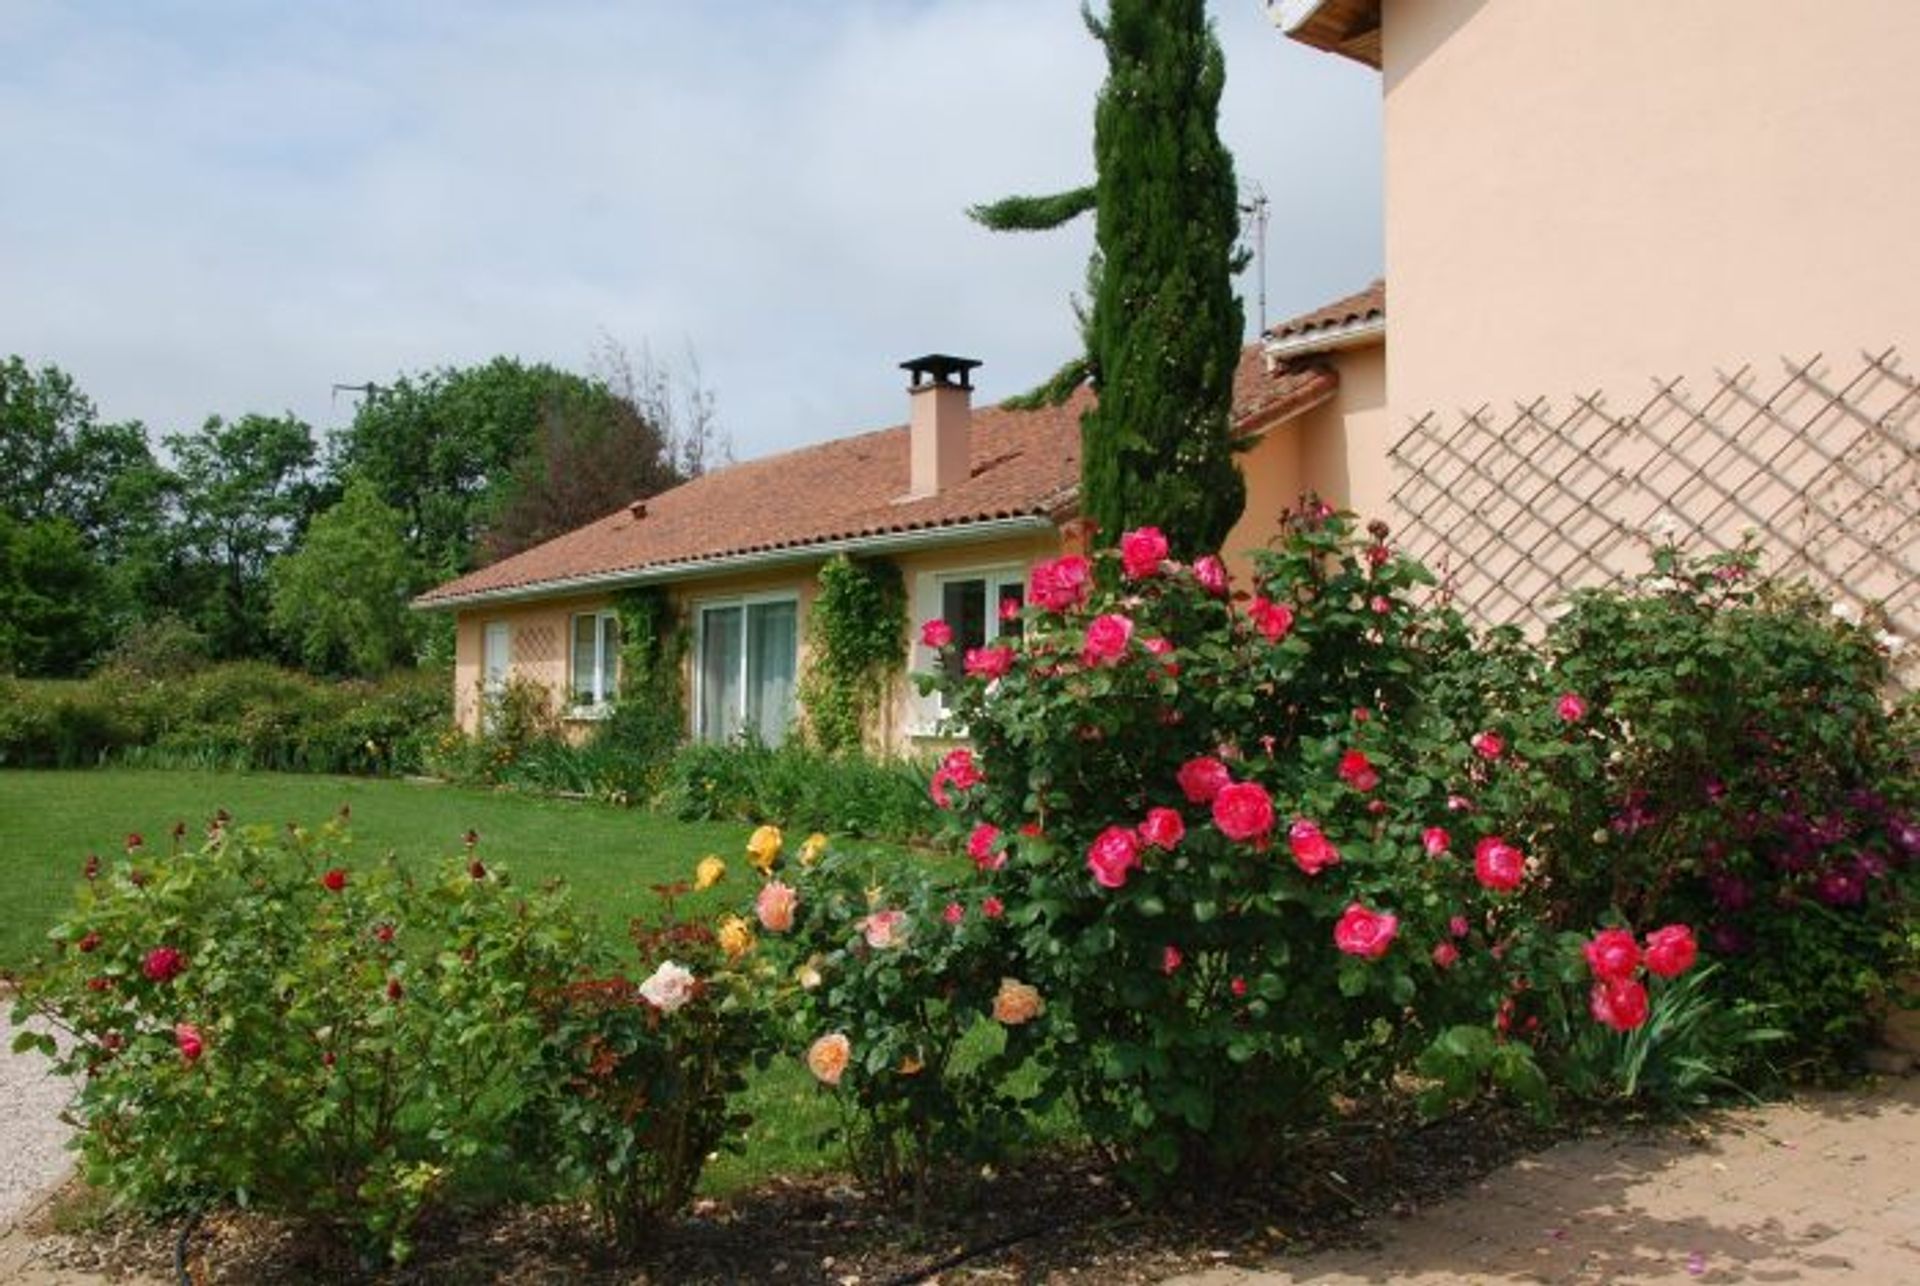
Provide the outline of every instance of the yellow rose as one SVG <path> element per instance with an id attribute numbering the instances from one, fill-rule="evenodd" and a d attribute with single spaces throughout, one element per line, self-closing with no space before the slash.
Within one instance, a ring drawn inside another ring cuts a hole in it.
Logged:
<path id="1" fill-rule="evenodd" d="M 783 843 L 782 833 L 776 826 L 762 825 L 754 831 L 747 843 L 747 852 L 753 865 L 764 873 L 770 873 L 780 855 Z"/>
<path id="2" fill-rule="evenodd" d="M 696 890 L 705 890 L 711 888 L 726 877 L 726 864 L 719 856 L 710 854 L 700 859 L 696 867 L 694 886 Z"/>
<path id="3" fill-rule="evenodd" d="M 721 920 L 717 928 L 716 936 L 719 945 L 729 960 L 738 960 L 750 952 L 755 944 L 755 937 L 749 924 L 738 915 L 728 915 Z"/>
<path id="4" fill-rule="evenodd" d="M 824 833 L 815 832 L 807 837 L 800 850 L 800 860 L 803 867 L 812 867 L 824 853 L 829 843 L 828 838 Z"/>

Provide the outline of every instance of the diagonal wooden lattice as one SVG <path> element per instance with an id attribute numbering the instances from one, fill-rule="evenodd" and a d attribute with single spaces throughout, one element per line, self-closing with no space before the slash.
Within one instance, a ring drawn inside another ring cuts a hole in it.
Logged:
<path id="1" fill-rule="evenodd" d="M 1596 393 L 1557 410 L 1542 398 L 1497 416 L 1487 406 L 1449 420 L 1431 412 L 1417 420 L 1389 451 L 1397 469 L 1393 499 L 1405 547 L 1437 570 L 1459 605 L 1487 623 L 1539 626 L 1568 591 L 1645 572 L 1648 550 L 1670 534 L 1695 554 L 1734 549 L 1750 532 L 1773 573 L 1804 578 L 1838 601 L 1863 609 L 1879 603 L 1897 634 L 1920 635 L 1920 387 L 1889 348 L 1834 372 L 1820 359 L 1784 363 L 1784 375 L 1764 384 L 1751 368 L 1719 373 L 1703 398 L 1677 380 L 1659 381 L 1641 404 L 1626 413 L 1611 412 Z"/>

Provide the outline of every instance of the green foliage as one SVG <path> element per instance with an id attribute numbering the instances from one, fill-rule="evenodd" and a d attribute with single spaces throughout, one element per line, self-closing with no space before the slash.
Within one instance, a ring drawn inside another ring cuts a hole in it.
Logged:
<path id="1" fill-rule="evenodd" d="M 208 667 L 212 662 L 211 644 L 205 635 L 179 616 L 171 613 L 163 613 L 137 623 L 126 632 L 103 659 L 103 669 L 128 677 L 149 680 L 179 679 Z"/>
<path id="2" fill-rule="evenodd" d="M 620 623 L 619 694 L 612 713 L 595 738 L 596 749 L 617 754 L 625 761 L 622 789 L 633 798 L 646 798 L 655 792 L 673 751 L 681 744 L 687 724 L 683 661 L 688 640 L 684 623 L 675 615 L 669 594 L 658 586 L 626 590 L 614 600 Z"/>
<path id="3" fill-rule="evenodd" d="M 757 824 L 771 822 L 803 829 L 910 843 L 934 834 L 939 820 L 926 795 L 926 769 L 914 761 L 858 755 L 828 755 L 788 741 L 777 748 L 750 741 L 721 745 L 698 742 L 681 747 L 670 762 L 657 802 L 662 809 L 684 820 L 731 820 Z"/>
<path id="4" fill-rule="evenodd" d="M 895 565 L 884 560 L 855 561 L 842 554 L 827 560 L 818 574 L 819 591 L 809 611 L 809 666 L 801 681 L 801 698 L 812 740 L 827 753 L 860 751 L 866 730 L 883 712 L 905 663 L 906 598 L 901 574 Z"/>
<path id="5" fill-rule="evenodd" d="M 406 603 L 418 576 L 405 548 L 400 514 L 383 503 L 370 483 L 357 479 L 350 482 L 340 502 L 315 518 L 299 548 L 275 561 L 271 575 L 271 627 L 311 672 L 376 677 L 411 659 L 415 623 Z"/>
<path id="6" fill-rule="evenodd" d="M 357 857 L 339 822 L 315 830 L 238 827 L 220 817 L 198 851 L 156 852 L 137 844 L 81 890 L 78 906 L 52 933 L 59 954 L 23 982 L 15 1019 L 38 1012 L 72 1038 L 56 1061 L 63 1073 L 82 1074 L 75 1106 L 88 1176 L 123 1200 L 154 1211 L 181 1211 L 211 1199 L 282 1213 L 347 1235 L 364 1250 L 405 1259 L 414 1223 L 430 1208 L 473 1196 L 479 1180 L 508 1161 L 537 1179 L 541 1161 L 514 1132 L 536 1082 L 542 1033 L 535 1001 L 567 977 L 581 941 L 562 897 L 511 889 L 504 871 L 467 852 L 419 882 L 387 858 Z"/>
<path id="7" fill-rule="evenodd" d="M 0 672 L 36 676 L 65 676 L 79 673 L 104 643 L 109 627 L 100 597 L 105 575 L 83 543 L 78 531 L 63 519 L 47 519 L 23 525 L 0 510 Z"/>
<path id="8" fill-rule="evenodd" d="M 1163 529 L 1180 557 L 1216 550 L 1244 509 L 1244 483 L 1233 460 L 1229 408 L 1245 318 L 1231 286 L 1239 224 L 1233 160 L 1218 138 L 1217 119 L 1225 65 L 1202 0 L 1112 0 L 1106 19 L 1087 22 L 1107 54 L 1108 72 L 1095 112 L 1096 185 L 1045 198 L 1016 197 L 972 208 L 973 218 L 998 230 L 1054 227 L 1091 207 L 1096 215 L 1096 251 L 1089 273 L 1090 310 L 1082 317 L 1087 372 L 1099 397 L 1082 421 L 1082 512 L 1109 536 L 1147 523 Z M 1069 368 L 1022 401 L 1061 400 Z"/>

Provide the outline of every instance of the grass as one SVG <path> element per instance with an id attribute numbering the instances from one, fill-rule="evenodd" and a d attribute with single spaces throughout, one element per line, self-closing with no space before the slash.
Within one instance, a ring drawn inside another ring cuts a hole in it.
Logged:
<path id="1" fill-rule="evenodd" d="M 214 811 L 225 807 L 240 825 L 262 821 L 316 825 L 347 805 L 351 810 L 353 846 L 366 853 L 395 852 L 401 859 L 426 865 L 460 850 L 466 830 L 478 831 L 482 857 L 507 867 L 518 882 L 563 877 L 604 934 L 618 938 L 631 917 L 653 909 L 652 885 L 687 878 L 700 855 L 716 851 L 737 867 L 750 827 L 735 823 L 689 823 L 603 804 L 389 780 L 280 774 L 124 769 L 78 771 L 0 770 L 0 867 L 9 893 L 0 902 L 0 967 L 24 966 L 38 951 L 48 930 L 71 901 L 87 853 L 117 856 L 128 832 L 139 832 L 150 845 L 168 845 L 174 824 L 184 822 L 194 843 Z M 775 1175 L 832 1169 L 839 1158 L 816 1144 L 835 1116 L 827 1097 L 795 1060 L 778 1060 L 753 1080 L 740 1106 L 755 1117 L 744 1156 L 723 1155 L 708 1170 L 704 1187 L 716 1192 L 750 1186 Z M 724 886 L 705 896 L 716 911 L 728 894 Z"/>

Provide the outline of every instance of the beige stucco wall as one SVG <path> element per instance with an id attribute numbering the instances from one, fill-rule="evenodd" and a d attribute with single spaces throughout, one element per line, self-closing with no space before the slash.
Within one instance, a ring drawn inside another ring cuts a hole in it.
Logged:
<path id="1" fill-rule="evenodd" d="M 1920 41 L 1920 2 L 1880 0 L 1386 0 L 1384 16 L 1386 263 L 1392 336 L 1389 378 L 1393 424 L 1420 413 L 1601 390 L 1636 398 L 1655 375 L 1705 381 L 1716 368 L 1752 363 L 1772 378 L 1782 356 L 1851 358 L 1861 349 L 1900 345 L 1910 364 L 1920 358 L 1920 258 L 1913 232 L 1920 201 L 1920 81 L 1912 62 Z"/>
<path id="2" fill-rule="evenodd" d="M 484 629 L 490 624 L 501 621 L 509 626 L 510 676 L 539 684 L 555 695 L 550 708 L 562 716 L 562 729 L 571 740 L 581 740 L 591 731 L 592 722 L 569 717 L 564 703 L 569 686 L 571 616 L 576 613 L 601 610 L 610 604 L 605 594 L 571 598 L 491 605 L 456 615 L 455 720 L 461 730 L 471 735 L 479 731 Z"/>

